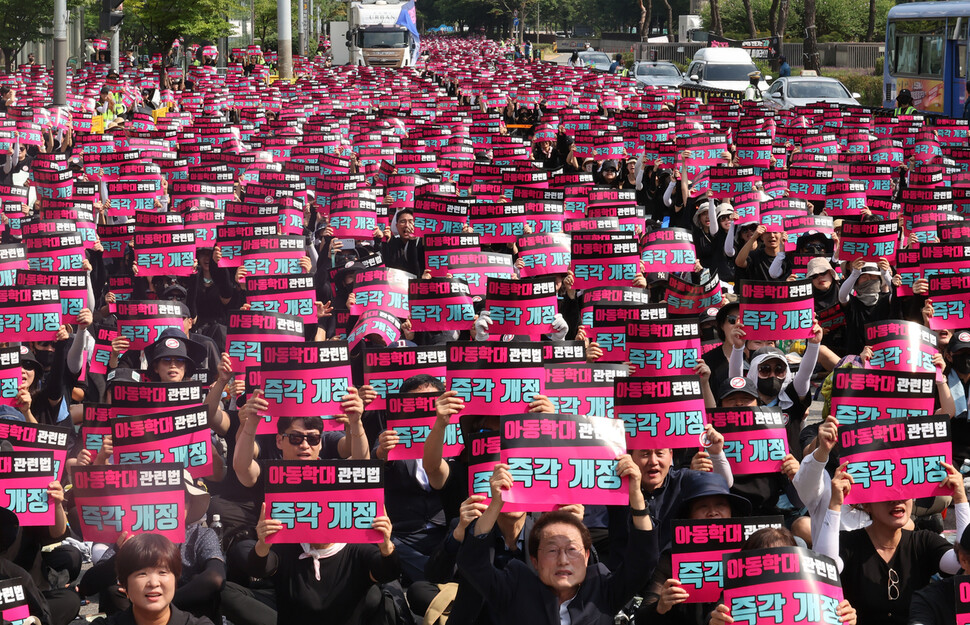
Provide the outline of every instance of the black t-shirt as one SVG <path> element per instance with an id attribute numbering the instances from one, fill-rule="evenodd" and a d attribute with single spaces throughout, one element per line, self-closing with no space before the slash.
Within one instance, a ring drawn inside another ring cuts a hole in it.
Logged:
<path id="1" fill-rule="evenodd" d="M 905 625 L 908 620 L 910 603 L 914 592 L 928 584 L 932 575 L 938 572 L 940 559 L 951 549 L 950 544 L 938 534 L 925 530 L 903 530 L 899 544 L 891 560 L 887 564 L 876 551 L 865 528 L 852 531 L 840 533 L 840 555 L 844 564 L 841 579 L 845 597 L 857 611 L 859 625 L 878 624 Z M 889 595 L 889 585 L 890 568 L 898 577 L 898 599 L 892 600 Z"/>
<path id="2" fill-rule="evenodd" d="M 702 360 L 707 364 L 711 371 L 710 385 L 711 389 L 717 392 L 729 376 L 729 358 L 725 355 L 721 346 L 719 345 L 702 356 Z"/>
<path id="3" fill-rule="evenodd" d="M 775 258 L 775 256 L 768 255 L 762 247 L 750 253 L 747 260 L 747 267 L 742 271 L 737 273 L 746 280 L 765 281 L 785 281 L 792 272 L 792 268 L 790 260 L 786 257 L 782 262 L 782 273 L 776 278 L 769 276 L 769 269 Z"/>

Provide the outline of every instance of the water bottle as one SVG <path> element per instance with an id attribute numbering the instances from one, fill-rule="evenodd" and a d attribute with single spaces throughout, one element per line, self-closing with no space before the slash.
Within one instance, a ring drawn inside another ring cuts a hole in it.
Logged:
<path id="1" fill-rule="evenodd" d="M 216 514 L 213 514 L 211 523 L 209 524 L 209 528 L 215 532 L 220 545 L 222 545 L 223 535 L 223 524 L 222 526 L 220 515 Z"/>

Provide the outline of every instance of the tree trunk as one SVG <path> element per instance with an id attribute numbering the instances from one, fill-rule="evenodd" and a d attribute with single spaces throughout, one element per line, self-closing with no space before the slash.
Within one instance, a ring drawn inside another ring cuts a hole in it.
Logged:
<path id="1" fill-rule="evenodd" d="M 653 0 L 646 0 L 646 8 L 644 29 L 642 39 L 645 40 L 649 37 L 650 30 L 652 22 L 652 4 Z"/>
<path id="2" fill-rule="evenodd" d="M 874 40 L 876 15 L 876 4 L 875 0 L 869 0 L 869 9 L 868 24 L 866 38 L 866 42 L 871 42 Z"/>
<path id="3" fill-rule="evenodd" d="M 642 41 L 646 41 L 648 37 L 645 27 L 647 23 L 647 10 L 643 0 L 639 0 L 640 14 L 638 27 L 638 31 L 640 35 Z"/>
<path id="4" fill-rule="evenodd" d="M 790 0 L 780 0 L 776 24 L 775 27 L 775 36 L 779 37 L 780 43 L 783 43 L 785 35 L 790 4 Z"/>
<path id="5" fill-rule="evenodd" d="M 817 44 L 816 13 L 816 0 L 805 0 L 804 9 L 805 36 L 803 49 L 804 51 L 804 70 L 813 70 L 820 73 L 821 67 Z"/>
<path id="6" fill-rule="evenodd" d="M 769 30 L 771 35 L 777 36 L 777 27 L 779 3 L 779 0 L 772 0 L 769 10 L 769 14 L 768 18 L 769 22 Z"/>
<path id="7" fill-rule="evenodd" d="M 754 18 L 751 0 L 742 0 L 746 12 L 747 24 L 750 38 L 755 38 L 757 34 L 757 31 Z"/>
<path id="8" fill-rule="evenodd" d="M 716 35 L 723 38 L 723 26 L 721 20 L 719 4 L 719 0 L 710 0 L 711 18 L 711 31 Z M 664 0 L 669 12 L 669 0 Z"/>
<path id="9" fill-rule="evenodd" d="M 664 0 L 665 7 L 667 11 L 667 32 L 668 40 L 672 39 L 674 35 L 673 24 L 673 15 L 671 5 L 669 0 Z"/>

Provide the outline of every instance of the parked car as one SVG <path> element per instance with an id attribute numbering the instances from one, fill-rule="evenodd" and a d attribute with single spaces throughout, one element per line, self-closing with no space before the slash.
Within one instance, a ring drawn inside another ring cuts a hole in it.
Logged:
<path id="1" fill-rule="evenodd" d="M 659 87 L 663 86 L 668 87 L 678 87 L 683 81 L 683 75 L 677 67 L 673 63 L 666 61 L 641 61 L 634 64 L 633 74 L 637 82 L 641 85 Z"/>
<path id="2" fill-rule="evenodd" d="M 609 55 L 603 52 L 591 51 L 583 51 L 579 53 L 579 57 L 584 66 L 588 67 L 596 71 L 600 71 L 605 72 L 609 70 L 613 60 Z"/>
<path id="3" fill-rule="evenodd" d="M 750 85 L 749 73 L 757 71 L 757 68 L 746 51 L 740 48 L 704 48 L 697 51 L 685 74 L 688 83 L 728 91 L 743 91 Z M 772 78 L 764 75 L 758 86 L 764 92 L 769 88 L 766 81 Z"/>
<path id="4" fill-rule="evenodd" d="M 822 101 L 851 105 L 860 105 L 857 99 L 861 96 L 857 93 L 851 93 L 837 78 L 813 77 L 788 77 L 780 78 L 771 85 L 766 94 L 764 101 L 767 106 L 781 110 L 807 105 Z"/>

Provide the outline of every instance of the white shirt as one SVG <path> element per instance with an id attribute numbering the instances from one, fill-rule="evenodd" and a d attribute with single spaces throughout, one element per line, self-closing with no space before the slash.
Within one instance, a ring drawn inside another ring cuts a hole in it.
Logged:
<path id="1" fill-rule="evenodd" d="M 571 617 L 568 612 L 568 607 L 571 602 L 575 597 L 574 597 L 560 604 L 559 610 L 560 624 L 563 625 L 571 625 Z"/>

